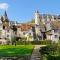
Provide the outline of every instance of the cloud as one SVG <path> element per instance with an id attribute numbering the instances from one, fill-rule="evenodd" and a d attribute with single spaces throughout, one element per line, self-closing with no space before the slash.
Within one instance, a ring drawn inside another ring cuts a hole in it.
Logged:
<path id="1" fill-rule="evenodd" d="M 9 6 L 7 3 L 0 3 L 0 9 L 7 10 Z"/>

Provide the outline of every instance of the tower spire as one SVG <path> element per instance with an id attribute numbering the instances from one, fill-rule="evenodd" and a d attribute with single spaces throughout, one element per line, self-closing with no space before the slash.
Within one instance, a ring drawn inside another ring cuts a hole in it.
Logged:
<path id="1" fill-rule="evenodd" d="M 38 9 L 37 11 L 36 9 L 36 13 L 39 13 Z"/>
<path id="2" fill-rule="evenodd" d="M 7 16 L 6 9 L 4 15 L 6 18 Z"/>
<path id="3" fill-rule="evenodd" d="M 6 10 L 5 9 L 4 16 L 4 21 L 8 22 L 8 18 Z"/>

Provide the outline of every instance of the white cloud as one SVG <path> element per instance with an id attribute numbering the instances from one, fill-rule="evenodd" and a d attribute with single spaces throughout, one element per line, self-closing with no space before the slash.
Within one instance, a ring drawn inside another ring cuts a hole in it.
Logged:
<path id="1" fill-rule="evenodd" d="M 0 9 L 7 10 L 9 6 L 7 3 L 0 3 Z"/>

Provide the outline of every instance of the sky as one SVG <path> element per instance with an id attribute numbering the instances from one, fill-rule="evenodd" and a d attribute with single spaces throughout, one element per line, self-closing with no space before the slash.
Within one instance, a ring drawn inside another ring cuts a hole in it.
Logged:
<path id="1" fill-rule="evenodd" d="M 40 13 L 41 14 L 47 14 L 45 13 L 52 14 L 60 14 L 60 0 L 0 0 L 0 15 L 4 15 L 4 11 L 6 10 L 7 12 L 8 18 L 13 21 L 17 21 L 21 23 L 22 22 L 27 22 L 33 19 L 34 18 L 34 14 L 37 9 Z"/>

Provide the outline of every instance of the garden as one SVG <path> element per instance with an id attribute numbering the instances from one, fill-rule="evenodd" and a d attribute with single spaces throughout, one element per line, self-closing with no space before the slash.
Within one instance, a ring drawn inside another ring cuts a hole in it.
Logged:
<path id="1" fill-rule="evenodd" d="M 41 47 L 39 52 L 40 52 L 42 59 L 43 60 L 60 60 L 60 43 L 59 42 L 57 43 L 53 42 L 49 45 L 44 46 L 46 47 Z"/>
<path id="2" fill-rule="evenodd" d="M 14 44 L 12 45 L 0 45 L 0 58 L 5 58 L 3 59 L 8 58 L 10 59 L 11 58 L 19 60 L 28 60 L 31 58 L 32 52 L 36 44 L 37 45 L 47 45 L 43 47 L 42 48 L 41 46 L 39 51 L 41 55 L 41 59 L 44 60 L 60 60 L 60 41 L 57 43 L 53 42 L 50 40 L 46 40 L 42 41 L 17 41 L 15 46 Z M 21 58 L 22 58 L 23 59 L 21 59 Z"/>

